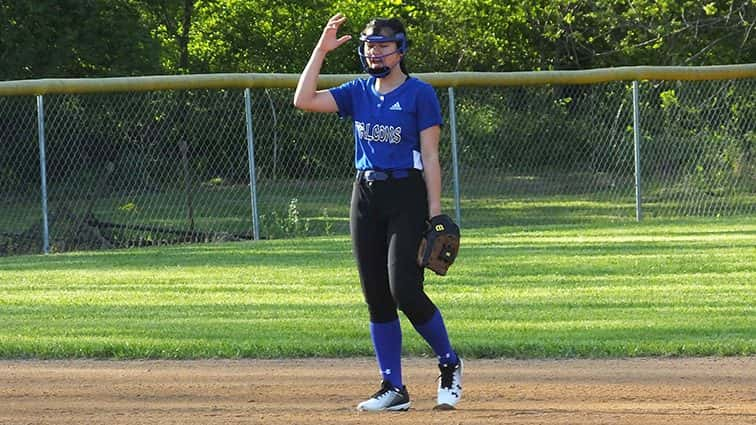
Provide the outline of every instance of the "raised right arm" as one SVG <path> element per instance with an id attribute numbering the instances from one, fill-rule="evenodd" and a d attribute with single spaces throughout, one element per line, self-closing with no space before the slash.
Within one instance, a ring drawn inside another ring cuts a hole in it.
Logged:
<path id="1" fill-rule="evenodd" d="M 346 17 L 339 13 L 330 18 L 305 68 L 300 76 L 294 97 L 294 106 L 303 110 L 317 112 L 338 112 L 338 107 L 331 93 L 327 90 L 317 90 L 317 83 L 321 68 L 327 53 L 339 47 L 351 39 L 351 35 L 347 35 L 337 38 L 338 28 L 346 21 Z"/>

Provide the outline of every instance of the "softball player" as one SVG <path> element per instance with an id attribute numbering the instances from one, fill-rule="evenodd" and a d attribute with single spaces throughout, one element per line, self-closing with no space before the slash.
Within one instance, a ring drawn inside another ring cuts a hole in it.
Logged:
<path id="1" fill-rule="evenodd" d="M 437 392 L 437 409 L 453 409 L 461 397 L 462 362 L 452 347 L 440 312 L 423 290 L 423 269 L 416 264 L 418 246 L 426 227 L 426 219 L 440 214 L 441 173 L 438 155 L 438 147 L 442 120 L 439 101 L 430 85 L 408 75 L 403 59 L 409 42 L 403 24 L 397 19 L 375 19 L 368 23 L 360 36 L 358 51 L 367 78 L 354 80 L 329 90 L 316 90 L 316 84 L 325 55 L 350 40 L 351 35 L 337 36 L 337 31 L 347 18 L 338 13 L 329 20 L 298 82 L 294 102 L 298 109 L 320 112 L 337 112 L 342 117 L 351 117 L 354 129 L 356 178 L 353 187 L 350 216 L 350 228 L 363 294 L 369 310 L 371 336 L 382 378 L 381 387 L 375 394 L 358 405 L 358 410 L 409 410 L 410 398 L 402 379 L 401 363 L 402 335 L 397 310 L 401 310 L 437 355 L 441 372 Z"/>

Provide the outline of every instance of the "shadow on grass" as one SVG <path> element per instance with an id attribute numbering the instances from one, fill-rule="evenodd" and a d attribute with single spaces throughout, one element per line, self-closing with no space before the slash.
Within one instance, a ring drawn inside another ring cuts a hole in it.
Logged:
<path id="1" fill-rule="evenodd" d="M 544 225 L 527 227 L 511 226 L 488 229 L 463 229 L 462 247 L 460 251 L 460 264 L 473 264 L 484 258 L 495 258 L 499 261 L 509 262 L 522 259 L 574 257 L 573 263 L 580 263 L 580 257 L 622 257 L 623 262 L 635 256 L 663 256 L 700 258 L 708 253 L 714 257 L 728 250 L 740 250 L 752 246 L 756 228 L 745 219 L 714 220 L 697 220 L 618 224 L 593 221 L 589 224 Z M 163 268 L 192 267 L 222 268 L 271 267 L 323 270 L 324 265 L 333 269 L 354 270 L 354 261 L 348 236 L 310 238 L 168 246 L 68 253 L 64 254 L 6 257 L 0 257 L 0 277 L 6 271 L 113 270 L 159 270 Z M 655 237 L 649 241 L 643 237 Z"/>

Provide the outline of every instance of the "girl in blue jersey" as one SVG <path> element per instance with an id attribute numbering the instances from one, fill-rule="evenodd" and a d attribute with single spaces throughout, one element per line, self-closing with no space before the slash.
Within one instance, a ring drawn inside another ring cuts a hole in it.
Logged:
<path id="1" fill-rule="evenodd" d="M 357 177 L 353 187 L 350 215 L 350 229 L 363 292 L 369 311 L 371 336 L 382 378 L 381 387 L 375 394 L 358 405 L 358 410 L 407 410 L 410 406 L 410 398 L 402 379 L 401 363 L 402 335 L 397 310 L 401 310 L 438 357 L 441 374 L 437 391 L 437 409 L 453 409 L 461 397 L 462 362 L 452 347 L 440 312 L 423 290 L 423 270 L 416 262 L 418 246 L 426 228 L 427 219 L 441 214 L 441 172 L 438 150 L 442 120 L 439 102 L 432 86 L 408 75 L 404 62 L 408 41 L 403 24 L 397 19 L 375 19 L 369 22 L 360 36 L 358 52 L 368 78 L 354 80 L 329 90 L 317 90 L 316 84 L 326 54 L 351 40 L 350 34 L 338 37 L 337 31 L 347 18 L 338 13 L 329 20 L 299 80 L 293 104 L 304 111 L 336 112 L 343 117 L 351 117 L 353 123 Z"/>

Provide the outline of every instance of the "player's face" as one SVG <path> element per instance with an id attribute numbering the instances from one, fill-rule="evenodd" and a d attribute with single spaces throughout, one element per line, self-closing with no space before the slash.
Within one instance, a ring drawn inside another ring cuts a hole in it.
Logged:
<path id="1" fill-rule="evenodd" d="M 401 61 L 401 55 L 398 49 L 396 42 L 365 42 L 365 52 L 367 63 L 371 68 L 392 67 Z"/>

